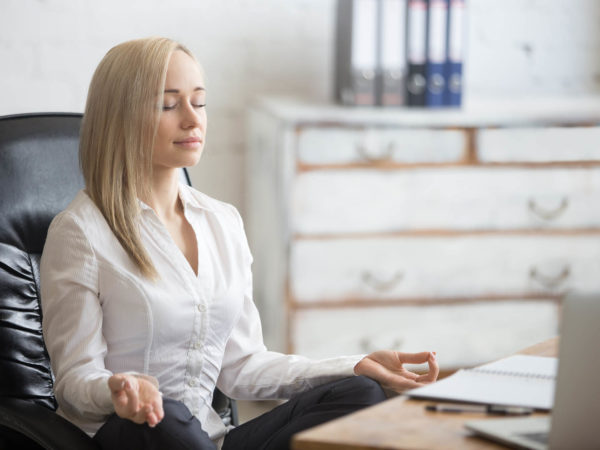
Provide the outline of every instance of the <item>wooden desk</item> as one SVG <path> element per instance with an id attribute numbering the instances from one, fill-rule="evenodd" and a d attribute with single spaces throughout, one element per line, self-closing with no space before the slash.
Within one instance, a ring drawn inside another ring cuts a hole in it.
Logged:
<path id="1" fill-rule="evenodd" d="M 486 418 L 480 414 L 462 414 L 454 415 L 429 412 L 424 409 L 424 405 L 431 402 L 423 400 L 409 399 L 404 396 L 398 396 L 382 403 L 336 420 L 297 434 L 292 441 L 292 450 L 363 450 L 384 449 L 388 450 L 403 449 L 447 449 L 451 448 L 470 449 L 496 449 L 505 448 L 494 443 L 474 436 L 462 426 L 468 420 Z M 518 353 L 542 356 L 556 356 L 558 352 L 558 338 L 554 338 L 523 350 Z"/>

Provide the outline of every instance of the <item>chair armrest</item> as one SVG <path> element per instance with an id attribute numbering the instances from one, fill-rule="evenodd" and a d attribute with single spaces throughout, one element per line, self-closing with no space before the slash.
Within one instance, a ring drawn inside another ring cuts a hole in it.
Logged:
<path id="1" fill-rule="evenodd" d="M 217 388 L 214 389 L 213 396 L 212 407 L 219 415 L 226 426 L 232 425 L 237 426 L 239 425 L 239 419 L 237 405 L 235 400 L 226 396 L 224 393 Z"/>
<path id="2" fill-rule="evenodd" d="M 100 450 L 95 442 L 83 431 L 53 411 L 43 406 L 38 405 L 31 401 L 4 397 L 0 397 L 0 425 L 20 433 L 48 450 Z"/>

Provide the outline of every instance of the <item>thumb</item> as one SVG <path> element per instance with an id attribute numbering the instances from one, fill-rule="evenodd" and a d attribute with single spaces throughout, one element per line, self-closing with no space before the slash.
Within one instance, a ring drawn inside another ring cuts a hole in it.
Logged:
<path id="1" fill-rule="evenodd" d="M 124 376 L 120 375 L 114 375 L 110 377 L 108 381 L 108 385 L 110 390 L 113 395 L 124 389 L 126 380 Z"/>

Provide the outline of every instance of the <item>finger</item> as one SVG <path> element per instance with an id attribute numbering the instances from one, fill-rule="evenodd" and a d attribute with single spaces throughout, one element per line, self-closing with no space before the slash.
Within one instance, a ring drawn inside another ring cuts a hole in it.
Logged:
<path id="1" fill-rule="evenodd" d="M 427 374 L 420 376 L 417 381 L 426 383 L 430 383 L 436 381 L 439 374 L 439 366 L 434 352 L 433 351 L 428 361 L 429 370 Z"/>
<path id="2" fill-rule="evenodd" d="M 162 397 L 158 396 L 160 397 L 154 402 L 153 403 L 154 414 L 156 415 L 157 419 L 158 423 L 159 422 L 164 418 L 164 413 L 162 401 Z"/>
<path id="3" fill-rule="evenodd" d="M 413 380 L 403 377 L 405 371 L 399 374 L 393 373 L 378 363 L 370 359 L 364 359 L 362 362 L 361 374 L 365 375 L 379 382 L 383 386 L 398 392 L 401 392 L 408 389 L 421 386 L 420 384 Z"/>
<path id="4" fill-rule="evenodd" d="M 148 405 L 144 410 L 146 414 L 145 417 L 146 422 L 147 422 L 150 427 L 155 427 L 162 419 L 162 417 L 160 417 L 160 412 L 155 409 L 153 405 Z"/>
<path id="5" fill-rule="evenodd" d="M 154 427 L 160 422 L 155 412 L 152 412 L 146 415 L 146 421 L 150 427 Z"/>
<path id="6" fill-rule="evenodd" d="M 416 364 L 420 364 L 424 363 L 428 361 L 432 352 L 408 353 L 396 352 L 397 356 L 402 363 Z"/>
<path id="7" fill-rule="evenodd" d="M 112 394 L 116 394 L 122 390 L 124 389 L 125 383 L 125 377 L 121 375 L 114 375 L 109 378 L 108 382 L 109 388 L 110 389 Z"/>
<path id="8" fill-rule="evenodd" d="M 138 412 L 126 418 L 137 424 L 142 424 L 146 422 L 146 415 L 143 413 L 138 411 Z"/>
<path id="9" fill-rule="evenodd" d="M 440 370 L 435 353 L 434 351 L 431 357 L 428 362 L 429 367 L 430 379 L 432 382 L 436 381 L 439 375 Z"/>
<path id="10" fill-rule="evenodd" d="M 125 392 L 127 396 L 128 406 L 129 411 L 134 414 L 138 413 L 140 408 L 139 401 L 139 397 L 138 392 L 131 380 L 127 379 L 125 383 Z"/>
<path id="11" fill-rule="evenodd" d="M 389 388 L 399 393 L 401 393 L 407 390 L 416 388 L 424 386 L 424 383 L 419 382 L 414 380 L 408 379 L 402 376 L 394 375 L 389 380 L 385 387 Z"/>
<path id="12" fill-rule="evenodd" d="M 412 380 L 416 380 L 419 378 L 419 374 L 404 369 L 401 373 L 404 377 Z"/>
<path id="13" fill-rule="evenodd" d="M 130 420 L 131 420 L 136 423 L 141 424 L 147 422 L 148 422 L 149 415 L 153 412 L 151 406 L 147 405 L 143 407 L 139 407 L 138 411 L 131 415 Z"/>
<path id="14" fill-rule="evenodd" d="M 128 402 L 128 398 L 126 392 L 122 390 L 115 394 L 115 393 L 112 394 L 113 398 L 113 402 L 117 404 L 118 406 L 122 407 L 126 407 Z"/>

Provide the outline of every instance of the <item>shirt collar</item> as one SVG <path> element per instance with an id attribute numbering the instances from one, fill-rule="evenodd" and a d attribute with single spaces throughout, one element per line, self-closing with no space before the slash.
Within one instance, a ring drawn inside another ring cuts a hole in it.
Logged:
<path id="1" fill-rule="evenodd" d="M 184 210 L 188 210 L 188 208 L 197 209 L 202 209 L 207 211 L 214 212 L 214 208 L 210 205 L 206 203 L 203 199 L 198 196 L 194 196 L 191 191 L 191 187 L 183 183 L 179 183 L 179 188 L 178 195 L 181 200 L 184 207 Z M 139 200 L 139 204 L 142 211 L 154 211 L 151 207 L 141 200 Z"/>
<path id="2" fill-rule="evenodd" d="M 198 209 L 202 209 L 207 211 L 214 212 L 213 206 L 208 204 L 202 197 L 203 196 L 193 195 L 191 186 L 181 183 L 179 183 L 179 196 L 185 209 L 190 208 Z"/>

